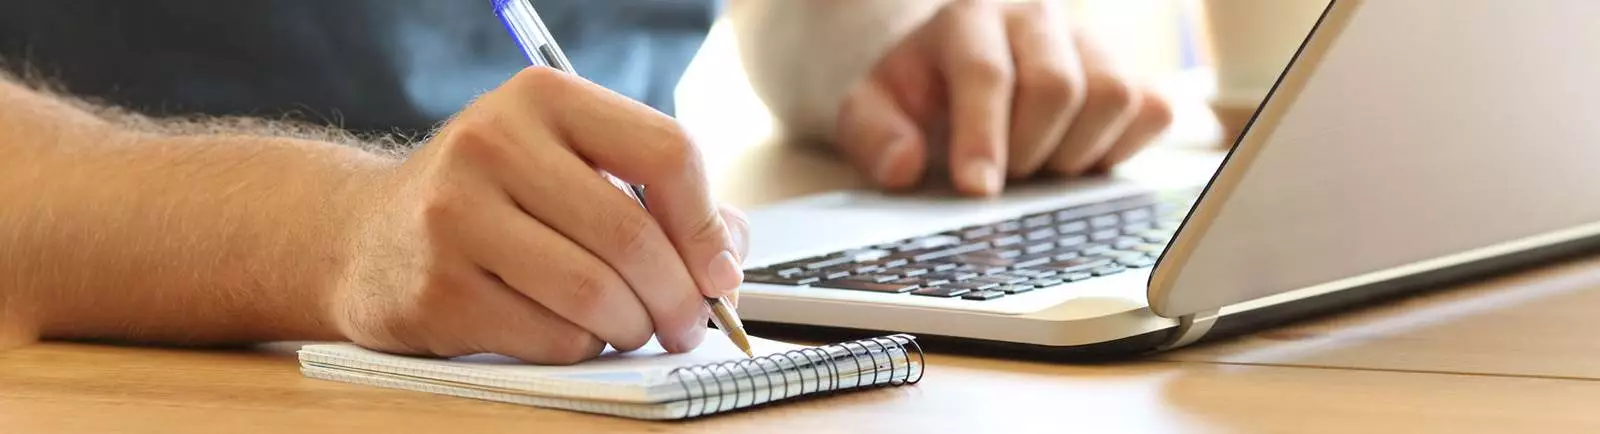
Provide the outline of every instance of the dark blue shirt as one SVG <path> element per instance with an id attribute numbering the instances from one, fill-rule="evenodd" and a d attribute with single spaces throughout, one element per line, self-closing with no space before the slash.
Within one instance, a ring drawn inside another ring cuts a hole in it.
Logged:
<path id="1" fill-rule="evenodd" d="M 71 93 L 91 97 L 154 115 L 218 115 L 292 116 L 316 122 L 333 123 L 358 132 L 423 133 L 528 64 L 485 0 L 0 0 L 0 57 L 14 66 L 23 62 L 66 86 Z M 589 79 L 670 114 L 673 110 L 672 92 L 719 10 L 718 0 L 532 0 L 580 73 Z"/>

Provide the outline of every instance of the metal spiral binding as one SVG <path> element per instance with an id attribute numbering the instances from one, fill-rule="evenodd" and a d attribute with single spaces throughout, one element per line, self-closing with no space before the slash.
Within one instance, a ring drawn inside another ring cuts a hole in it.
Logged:
<path id="1" fill-rule="evenodd" d="M 683 419 L 765 404 L 793 397 L 859 387 L 898 386 L 920 382 L 925 367 L 923 350 L 912 335 L 898 334 L 803 349 L 753 358 L 678 368 L 668 374 L 677 380 L 687 398 Z M 846 382 L 840 371 L 840 363 L 849 363 L 856 371 L 853 382 Z"/>

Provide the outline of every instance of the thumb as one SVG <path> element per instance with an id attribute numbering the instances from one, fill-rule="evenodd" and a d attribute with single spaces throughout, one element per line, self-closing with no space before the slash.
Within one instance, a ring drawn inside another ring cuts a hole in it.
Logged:
<path id="1" fill-rule="evenodd" d="M 862 173 L 866 174 L 881 188 L 895 190 L 910 188 L 918 182 L 923 175 L 927 155 L 925 138 L 911 118 L 904 111 L 885 87 L 877 79 L 869 79 L 858 86 L 848 95 L 839 112 L 836 146 Z"/>
<path id="2" fill-rule="evenodd" d="M 718 209 L 729 231 L 730 244 L 734 247 L 734 253 L 737 259 L 741 262 L 747 258 L 749 251 L 749 228 L 748 217 L 740 210 L 731 206 L 723 205 Z"/>
<path id="3" fill-rule="evenodd" d="M 741 265 L 748 258 L 750 233 L 748 219 L 741 211 L 733 207 L 724 205 L 719 209 L 729 233 L 730 244 L 734 246 L 735 255 Z M 738 292 L 736 291 L 729 295 L 729 300 L 736 309 L 738 303 Z"/>

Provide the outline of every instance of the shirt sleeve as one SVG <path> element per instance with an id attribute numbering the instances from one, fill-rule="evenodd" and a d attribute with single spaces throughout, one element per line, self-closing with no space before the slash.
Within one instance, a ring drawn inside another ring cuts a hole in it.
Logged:
<path id="1" fill-rule="evenodd" d="M 919 27 L 952 0 L 732 0 L 728 6 L 728 18 L 738 41 L 739 51 L 752 88 L 769 108 L 784 134 L 801 139 L 833 141 L 839 107 L 850 88 L 866 76 L 882 56 L 900 40 Z"/>

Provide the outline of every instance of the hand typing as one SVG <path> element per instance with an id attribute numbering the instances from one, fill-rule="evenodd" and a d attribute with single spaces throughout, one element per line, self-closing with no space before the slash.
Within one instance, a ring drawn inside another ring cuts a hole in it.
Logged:
<path id="1" fill-rule="evenodd" d="M 904 189 L 919 182 L 930 164 L 947 164 L 956 186 L 964 193 L 986 196 L 1000 192 L 1007 180 L 1043 175 L 1075 176 L 1110 167 L 1134 155 L 1172 122 L 1168 101 L 1116 69 L 1111 58 L 1084 32 L 1071 28 L 1058 3 L 1050 1 L 1008 2 L 993 0 L 957 0 L 887 53 L 867 78 L 851 90 L 839 113 L 837 144 L 856 166 L 886 189 Z M 948 129 L 947 161 L 932 161 L 939 158 L 933 132 Z"/>
<path id="2" fill-rule="evenodd" d="M 492 351 L 536 363 L 572 363 L 595 357 L 607 343 L 622 351 L 638 348 L 655 334 L 668 351 L 687 351 L 699 344 L 709 313 L 702 297 L 728 295 L 741 283 L 740 261 L 745 252 L 746 225 L 738 211 L 719 207 L 710 199 L 698 153 L 673 119 L 579 78 L 544 68 L 531 68 L 478 99 L 446 125 L 421 150 L 370 186 L 380 195 L 366 221 L 349 242 L 353 264 L 327 304 L 340 331 L 360 345 L 396 353 L 448 356 Z M 607 179 L 606 174 L 647 186 L 648 211 Z"/>

